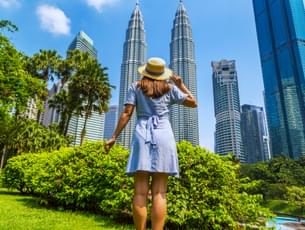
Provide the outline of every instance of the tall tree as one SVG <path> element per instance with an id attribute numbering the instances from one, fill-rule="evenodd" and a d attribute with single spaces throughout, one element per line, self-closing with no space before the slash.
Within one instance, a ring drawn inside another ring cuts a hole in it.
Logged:
<path id="1" fill-rule="evenodd" d="M 111 95 L 111 88 L 114 88 L 109 83 L 108 76 L 106 72 L 107 69 L 102 67 L 97 61 L 96 59 L 90 57 L 89 53 L 83 53 L 79 56 L 82 61 L 75 74 L 71 79 L 71 82 L 69 86 L 71 88 L 78 91 L 83 104 L 78 108 L 82 115 L 85 119 L 83 128 L 81 134 L 81 146 L 83 142 L 86 134 L 86 127 L 88 119 L 92 116 L 92 112 L 96 111 L 100 113 L 104 112 L 108 110 L 108 106 Z"/>
<path id="2" fill-rule="evenodd" d="M 52 83 L 55 79 L 59 79 L 60 76 L 59 71 L 59 67 L 62 60 L 60 55 L 54 50 L 40 50 L 39 53 L 34 54 L 29 60 L 28 58 L 28 71 L 36 78 L 44 80 L 45 82 L 52 81 Z M 39 121 L 44 104 L 46 100 L 46 95 L 39 99 L 44 102 L 41 104 L 37 105 L 38 109 L 37 118 L 38 123 Z"/>
<path id="3" fill-rule="evenodd" d="M 0 102 L 1 112 L 8 112 L 14 110 L 15 112 L 16 118 L 25 111 L 28 101 L 32 98 L 41 97 L 45 95 L 45 90 L 46 84 L 42 80 L 32 77 L 29 73 L 26 68 L 25 55 L 17 51 L 7 38 L 0 31 Z M 8 26 L 8 30 L 12 31 L 16 30 L 14 25 L 7 21 L 0 21 L 0 26 Z"/>

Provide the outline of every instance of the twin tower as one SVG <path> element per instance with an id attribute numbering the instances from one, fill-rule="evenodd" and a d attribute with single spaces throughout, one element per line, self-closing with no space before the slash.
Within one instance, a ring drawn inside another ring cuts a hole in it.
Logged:
<path id="1" fill-rule="evenodd" d="M 192 37 L 192 31 L 186 11 L 182 1 L 180 1 L 174 20 L 170 45 L 170 63 L 169 67 L 176 73 L 182 77 L 185 84 L 190 90 L 197 99 L 196 78 L 196 65 L 194 53 L 194 43 Z M 147 46 L 145 36 L 144 22 L 142 14 L 140 10 L 139 3 L 137 2 L 130 19 L 126 33 L 126 36 L 123 49 L 123 57 L 121 67 L 120 92 L 119 101 L 119 114 L 122 112 L 126 98 L 128 88 L 132 82 L 140 79 L 137 70 L 138 66 L 145 64 L 147 57 L 146 58 Z M 197 108 L 193 109 L 188 108 L 178 105 L 174 105 L 171 109 L 170 114 L 170 118 L 176 141 L 186 140 L 190 142 L 194 145 L 199 145 L 198 114 Z M 129 149 L 130 146 L 133 130 L 135 126 L 135 117 L 134 115 L 119 137 L 119 143 Z M 163 39 L 157 36 L 156 36 L 156 39 Z"/>

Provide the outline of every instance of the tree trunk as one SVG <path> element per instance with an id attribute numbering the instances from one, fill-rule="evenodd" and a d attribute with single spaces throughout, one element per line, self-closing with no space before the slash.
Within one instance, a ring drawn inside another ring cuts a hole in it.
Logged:
<path id="1" fill-rule="evenodd" d="M 68 128 L 70 121 L 72 117 L 72 115 L 68 115 L 68 119 L 67 117 L 65 124 L 64 125 L 64 136 L 66 137 L 68 132 Z"/>
<path id="2" fill-rule="evenodd" d="M 4 166 L 4 162 L 7 154 L 6 147 L 7 146 L 4 146 L 2 155 L 0 165 L 0 172 L 1 172 Z"/>
<path id="3" fill-rule="evenodd" d="M 89 113 L 87 111 L 85 115 L 85 120 L 84 125 L 82 130 L 81 135 L 80 145 L 82 146 L 86 133 L 86 127 L 87 121 L 89 117 Z"/>

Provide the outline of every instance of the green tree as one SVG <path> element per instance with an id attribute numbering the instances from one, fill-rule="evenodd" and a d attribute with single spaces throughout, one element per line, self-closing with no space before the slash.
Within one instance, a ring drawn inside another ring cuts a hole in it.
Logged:
<path id="1" fill-rule="evenodd" d="M 106 73 L 106 68 L 101 67 L 101 66 L 96 60 L 92 58 L 88 58 L 84 65 L 77 72 L 71 83 L 71 87 L 78 89 L 80 93 L 80 97 L 83 101 L 82 108 L 85 121 L 81 134 L 81 139 L 80 144 L 82 145 L 84 138 L 86 134 L 86 127 L 88 119 L 92 116 L 92 112 L 96 111 L 100 113 L 104 112 L 108 110 L 108 106 L 111 94 L 111 87 L 108 81 L 108 76 Z M 86 52 L 84 55 L 88 55 Z"/>
<path id="2" fill-rule="evenodd" d="M 32 57 L 27 59 L 27 68 L 30 73 L 35 77 L 42 80 L 47 83 L 48 81 L 52 81 L 52 82 L 60 77 L 59 68 L 60 64 L 62 60 L 60 55 L 54 50 L 40 50 L 39 53 L 34 54 Z M 38 109 L 37 118 L 38 123 L 41 115 L 41 113 L 42 109 L 43 111 L 43 106 L 46 100 L 47 93 L 38 99 L 44 103 L 36 105 Z M 46 92 L 47 92 L 47 88 L 45 88 Z"/>
<path id="3" fill-rule="evenodd" d="M 60 130 L 66 137 L 69 121 L 73 115 L 85 117 L 85 121 L 81 136 L 81 144 L 83 143 L 86 131 L 87 122 L 93 111 L 97 111 L 100 113 L 107 111 L 110 97 L 110 92 L 113 87 L 109 83 L 106 68 L 103 68 L 89 53 L 78 50 L 68 51 L 67 59 L 61 63 L 59 70 L 62 82 L 62 86 L 59 93 L 49 100 L 50 107 L 56 108 L 61 114 Z"/>
<path id="4" fill-rule="evenodd" d="M 2 147 L 1 166 L 0 168 L 2 168 L 7 158 L 13 156 L 31 152 L 33 153 L 45 151 L 50 151 L 55 150 L 68 145 L 68 140 L 61 136 L 51 125 L 51 129 L 46 128 L 36 122 L 32 120 L 24 119 L 19 119 L 15 122 L 13 119 L 9 119 L 1 122 L 5 122 L 5 126 L 0 122 L 1 127 L 4 127 L 0 135 L 0 147 Z"/>
<path id="5" fill-rule="evenodd" d="M 27 106 L 28 101 L 32 98 L 36 99 L 42 97 L 46 93 L 45 91 L 46 83 L 38 79 L 32 77 L 26 69 L 26 61 L 25 55 L 17 51 L 7 38 L 0 32 L 0 101 L 1 113 L 7 113 L 13 110 L 17 119 L 24 112 Z M 11 23 L 7 21 L 0 21 L 1 26 L 7 26 L 9 31 L 14 31 L 15 26 Z"/>
<path id="6" fill-rule="evenodd" d="M 305 187 L 291 186 L 292 187 L 287 187 L 287 191 L 286 198 L 288 201 L 301 208 L 301 212 L 304 213 L 305 211 Z"/>

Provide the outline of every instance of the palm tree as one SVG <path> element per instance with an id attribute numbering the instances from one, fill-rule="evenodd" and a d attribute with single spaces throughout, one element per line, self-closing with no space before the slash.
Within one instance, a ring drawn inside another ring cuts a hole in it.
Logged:
<path id="1" fill-rule="evenodd" d="M 54 50 L 40 50 L 39 53 L 34 54 L 29 60 L 28 65 L 28 70 L 31 74 L 37 78 L 44 80 L 45 82 L 50 81 L 54 81 L 55 79 L 59 79 L 60 75 L 59 74 L 59 66 L 62 60 L 61 56 Z M 37 118 L 37 122 L 39 122 L 40 117 L 42 109 L 43 108 L 38 108 Z M 39 99 L 44 102 L 46 101 L 46 96 L 43 96 L 45 97 Z"/>
<path id="2" fill-rule="evenodd" d="M 80 97 L 82 101 L 82 105 L 78 108 L 80 112 L 85 118 L 84 125 L 81 134 L 81 139 L 80 143 L 82 146 L 86 132 L 86 127 L 88 119 L 92 116 L 92 112 L 96 111 L 100 113 L 104 112 L 108 110 L 108 106 L 111 94 L 111 88 L 114 88 L 109 84 L 108 77 L 106 71 L 107 69 L 102 67 L 97 61 L 97 60 L 90 57 L 83 61 L 81 66 L 77 70 L 75 74 L 71 79 L 70 87 L 79 92 Z M 85 58 L 88 54 L 84 53 Z"/>

